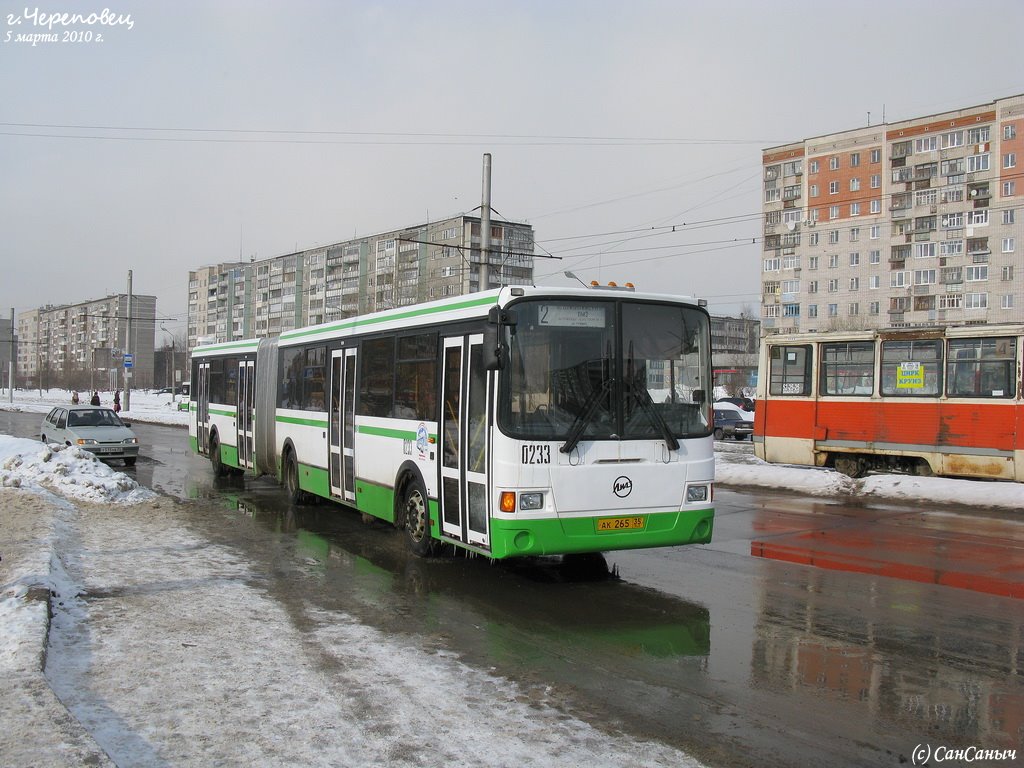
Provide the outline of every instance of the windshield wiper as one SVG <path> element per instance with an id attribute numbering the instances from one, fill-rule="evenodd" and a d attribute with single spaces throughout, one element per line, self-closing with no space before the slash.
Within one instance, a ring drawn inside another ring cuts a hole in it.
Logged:
<path id="1" fill-rule="evenodd" d="M 577 445 L 585 428 L 590 421 L 600 402 L 611 390 L 615 380 L 609 377 L 602 382 L 602 386 L 598 389 L 593 391 L 585 403 L 583 408 L 577 416 L 571 427 L 566 442 L 558 449 L 563 453 L 570 453 Z"/>
<path id="2" fill-rule="evenodd" d="M 655 405 L 646 387 L 637 385 L 635 382 L 632 388 L 634 397 L 642 410 L 648 415 L 655 427 L 659 430 L 669 449 L 670 450 L 678 450 L 679 443 Z"/>

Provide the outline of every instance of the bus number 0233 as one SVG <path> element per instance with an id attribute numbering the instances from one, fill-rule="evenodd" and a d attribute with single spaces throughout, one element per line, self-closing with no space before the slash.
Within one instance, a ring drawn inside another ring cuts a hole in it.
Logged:
<path id="1" fill-rule="evenodd" d="M 550 445 L 542 444 L 524 444 L 522 447 L 522 464 L 551 464 L 551 458 Z"/>

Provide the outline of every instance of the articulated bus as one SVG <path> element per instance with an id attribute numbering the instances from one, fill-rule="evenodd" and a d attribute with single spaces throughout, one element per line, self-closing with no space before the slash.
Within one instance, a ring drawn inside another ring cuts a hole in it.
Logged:
<path id="1" fill-rule="evenodd" d="M 1021 369 L 1024 358 L 1024 325 L 972 325 L 768 336 L 761 345 L 754 440 L 756 456 L 768 462 L 829 466 L 855 478 L 871 470 L 1024 481 L 1024 388 Z"/>
<path id="2" fill-rule="evenodd" d="M 336 501 L 405 530 L 413 553 L 429 556 L 441 541 L 495 559 L 518 556 L 583 553 L 708 542 L 712 536 L 714 459 L 712 437 L 710 322 L 702 301 L 621 289 L 509 287 L 286 331 L 277 337 L 200 346 L 193 350 L 190 437 L 194 451 L 209 457 L 217 474 L 275 475 L 296 504 L 312 496 Z"/>

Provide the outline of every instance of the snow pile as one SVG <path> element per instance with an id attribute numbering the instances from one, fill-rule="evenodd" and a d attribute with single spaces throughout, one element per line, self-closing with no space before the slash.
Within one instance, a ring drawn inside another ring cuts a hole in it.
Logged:
<path id="1" fill-rule="evenodd" d="M 63 447 L 56 444 L 47 445 L 33 440 L 0 435 L 0 487 L 21 488 L 37 491 L 48 490 L 65 497 L 87 502 L 131 504 L 156 497 L 153 491 L 143 488 L 135 481 L 98 460 L 93 454 L 78 447 Z"/>

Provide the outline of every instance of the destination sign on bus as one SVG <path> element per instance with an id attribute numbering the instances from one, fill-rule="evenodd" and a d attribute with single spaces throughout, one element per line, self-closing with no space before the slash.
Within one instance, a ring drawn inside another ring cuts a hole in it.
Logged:
<path id="1" fill-rule="evenodd" d="M 539 325 L 546 326 L 592 328 L 605 328 L 605 306 L 584 305 L 543 304 L 539 308 Z"/>

